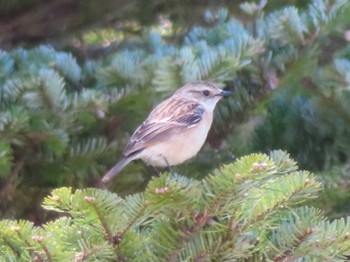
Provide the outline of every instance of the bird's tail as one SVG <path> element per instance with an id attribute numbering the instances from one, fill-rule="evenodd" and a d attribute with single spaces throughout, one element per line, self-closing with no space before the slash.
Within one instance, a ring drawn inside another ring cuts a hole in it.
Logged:
<path id="1" fill-rule="evenodd" d="M 106 183 L 110 181 L 113 177 L 118 175 L 123 168 L 130 162 L 134 159 L 129 157 L 124 157 L 103 176 L 102 181 L 104 183 Z"/>

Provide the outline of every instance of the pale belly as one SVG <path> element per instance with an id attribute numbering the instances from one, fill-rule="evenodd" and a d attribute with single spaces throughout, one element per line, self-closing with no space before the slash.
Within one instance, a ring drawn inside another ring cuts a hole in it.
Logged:
<path id="1" fill-rule="evenodd" d="M 154 145 L 150 146 L 142 151 L 142 153 L 138 157 L 148 164 L 161 167 L 170 165 L 171 166 L 180 164 L 196 155 L 203 145 L 207 137 L 207 135 L 211 125 L 212 119 L 208 117 L 207 119 L 203 119 L 199 125 L 177 134 L 172 135 L 166 140 Z"/>

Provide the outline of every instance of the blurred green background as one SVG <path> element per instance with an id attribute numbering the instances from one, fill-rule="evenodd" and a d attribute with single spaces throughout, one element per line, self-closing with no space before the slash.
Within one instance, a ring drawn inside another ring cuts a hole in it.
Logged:
<path id="1" fill-rule="evenodd" d="M 39 224 L 53 216 L 40 208 L 41 200 L 55 187 L 70 186 L 74 188 L 101 187 L 100 178 L 120 158 L 122 150 L 134 130 L 147 116 L 151 109 L 185 83 L 201 79 L 217 82 L 221 87 L 234 91 L 234 95 L 221 103 L 217 109 L 214 123 L 206 144 L 198 155 L 187 163 L 174 168 L 178 173 L 199 179 L 221 165 L 233 161 L 243 155 L 254 152 L 269 152 L 274 149 L 286 149 L 302 168 L 315 172 L 326 188 L 315 204 L 324 209 L 331 218 L 349 215 L 350 155 L 350 114 L 348 109 L 350 100 L 350 36 L 349 23 L 350 9 L 347 1 L 245 1 L 201 1 L 117 0 L 113 1 L 67 0 L 20 0 L 0 2 L 0 218 L 27 218 Z M 107 188 L 123 196 L 143 189 L 153 174 L 153 169 L 135 160 Z"/>

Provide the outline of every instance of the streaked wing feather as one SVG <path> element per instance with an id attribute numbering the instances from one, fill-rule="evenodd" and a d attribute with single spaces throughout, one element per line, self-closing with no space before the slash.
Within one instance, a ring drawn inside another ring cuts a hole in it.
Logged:
<path id="1" fill-rule="evenodd" d="M 123 153 L 127 156 L 155 142 L 162 141 L 166 139 L 172 134 L 178 133 L 193 127 L 203 119 L 204 110 L 200 104 L 186 99 L 178 99 L 170 98 L 159 105 L 154 109 L 144 123 L 135 131 L 130 140 Z"/>

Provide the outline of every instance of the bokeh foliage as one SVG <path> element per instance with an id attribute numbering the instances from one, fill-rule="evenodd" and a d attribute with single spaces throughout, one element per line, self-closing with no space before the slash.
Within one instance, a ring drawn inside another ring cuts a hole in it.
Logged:
<path id="1" fill-rule="evenodd" d="M 68 185 L 75 187 L 98 186 L 101 175 L 117 161 L 132 132 L 155 105 L 185 83 L 196 80 L 209 80 L 235 92 L 232 97 L 221 102 L 216 112 L 214 124 L 207 143 L 198 156 L 189 163 L 176 168 L 177 173 L 194 178 L 201 178 L 220 164 L 232 162 L 234 158 L 252 152 L 267 152 L 280 148 L 289 151 L 302 167 L 316 172 L 325 184 L 326 193 L 319 203 L 334 217 L 349 215 L 348 198 L 349 134 L 350 117 L 347 109 L 350 60 L 347 31 L 350 12 L 349 2 L 342 0 L 314 0 L 291 6 L 277 6 L 274 1 L 242 4 L 234 16 L 230 8 L 204 12 L 202 21 L 191 27 L 179 24 L 179 20 L 168 17 L 159 25 L 149 24 L 132 37 L 116 27 L 101 33 L 103 39 L 108 35 L 108 46 L 101 49 L 97 60 L 84 57 L 86 43 L 99 43 L 99 38 L 91 32 L 69 38 L 73 42 L 78 41 L 78 45 L 62 48 L 57 45 L 42 45 L 31 48 L 18 48 L 0 52 L 0 133 L 1 217 L 23 217 L 34 212 L 30 208 L 54 187 Z M 123 195 L 142 190 L 154 172 L 138 161 L 126 168 L 109 188 Z M 29 217 L 38 223 L 45 219 L 39 208 L 35 217 Z M 163 31 L 165 22 L 168 29 Z"/>

